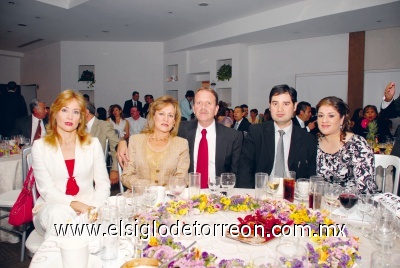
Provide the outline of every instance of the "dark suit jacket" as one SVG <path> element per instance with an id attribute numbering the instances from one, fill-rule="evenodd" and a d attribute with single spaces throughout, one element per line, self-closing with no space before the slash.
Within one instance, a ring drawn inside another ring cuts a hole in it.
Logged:
<path id="1" fill-rule="evenodd" d="M 248 120 L 247 118 L 243 118 L 243 119 L 239 126 L 237 130 L 240 131 L 244 132 L 248 132 L 249 131 L 249 127 L 251 124 Z M 236 121 L 234 121 L 231 127 L 231 128 L 235 128 L 234 127 L 236 123 Z"/>
<path id="2" fill-rule="evenodd" d="M 142 111 L 141 112 L 141 117 L 146 118 L 148 113 L 149 105 L 147 102 L 143 107 Z"/>
<path id="3" fill-rule="evenodd" d="M 264 172 L 270 174 L 274 166 L 275 146 L 274 121 L 269 121 L 264 123 L 250 126 L 248 134 L 242 147 L 242 152 L 240 161 L 237 185 L 238 188 L 254 188 L 255 182 L 254 175 L 258 172 Z M 316 165 L 317 143 L 316 138 L 310 134 L 305 132 L 300 127 L 293 125 L 288 160 L 288 166 L 290 171 L 295 171 L 297 178 L 307 178 L 312 175 L 316 175 Z"/>
<path id="4" fill-rule="evenodd" d="M 400 115 L 400 95 L 398 98 L 391 102 L 389 106 L 385 109 L 381 109 L 380 113 L 380 117 L 389 119 L 399 117 Z M 394 146 L 391 152 L 391 155 L 394 155 L 400 157 L 400 131 L 397 131 Z"/>
<path id="5" fill-rule="evenodd" d="M 25 137 L 27 138 L 31 138 L 32 132 L 32 115 L 28 115 L 30 116 L 26 116 L 18 118 L 15 121 L 14 126 L 11 132 L 11 135 L 16 135 L 21 134 Z M 43 121 L 44 126 L 46 126 L 48 122 L 47 123 L 47 118 L 44 118 Z M 36 131 L 36 127 L 35 130 L 33 131 Z"/>
<path id="6" fill-rule="evenodd" d="M 125 102 L 123 109 L 123 113 L 125 118 L 129 118 L 130 116 L 130 110 L 133 106 L 132 99 L 130 99 L 126 101 Z M 142 102 L 138 101 L 137 101 L 137 106 L 139 110 L 140 114 L 142 110 Z"/>
<path id="7" fill-rule="evenodd" d="M 9 136 L 12 130 L 15 123 L 16 118 L 27 116 L 27 107 L 23 96 L 17 93 L 13 92 L 8 92 L 0 96 L 0 110 L 2 117 L 2 121 L 0 125 L 0 134 L 4 136 Z"/>
<path id="8" fill-rule="evenodd" d="M 217 177 L 222 173 L 227 172 L 231 172 L 237 174 L 242 143 L 242 137 L 241 133 L 233 129 L 224 126 L 216 122 L 215 124 L 216 128 L 216 138 L 215 169 Z M 192 121 L 187 121 L 181 122 L 178 133 L 178 136 L 187 139 L 189 144 L 190 162 L 189 173 L 194 171 L 193 159 L 194 151 L 194 144 L 198 121 L 194 120 Z"/>

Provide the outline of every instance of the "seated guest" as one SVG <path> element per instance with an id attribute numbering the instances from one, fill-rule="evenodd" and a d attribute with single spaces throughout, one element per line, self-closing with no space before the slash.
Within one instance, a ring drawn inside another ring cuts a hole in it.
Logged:
<path id="1" fill-rule="evenodd" d="M 178 102 L 173 98 L 169 96 L 162 96 L 154 101 L 150 107 L 149 113 L 147 117 L 148 121 L 146 126 L 141 134 L 132 135 L 129 140 L 128 152 L 130 160 L 124 168 L 122 176 L 122 182 L 126 187 L 131 189 L 133 181 L 142 180 L 151 180 L 152 184 L 167 186 L 168 176 L 175 176 L 186 177 L 188 170 L 190 161 L 188 143 L 184 138 L 177 137 L 181 116 Z"/>
<path id="2" fill-rule="evenodd" d="M 122 107 L 117 104 L 113 104 L 115 105 L 110 106 L 110 117 L 106 120 L 113 124 L 114 129 L 118 131 L 119 138 L 122 139 L 128 139 L 130 135 L 129 134 L 129 123 L 124 119 L 124 115 L 122 113 Z"/>
<path id="3" fill-rule="evenodd" d="M 139 134 L 143 129 L 145 126 L 148 120 L 140 116 L 140 113 L 137 107 L 132 107 L 130 113 L 131 117 L 130 117 L 126 119 L 129 123 L 130 130 L 129 131 L 130 136 L 135 134 Z"/>
<path id="4" fill-rule="evenodd" d="M 97 138 L 92 138 L 85 130 L 85 116 L 86 108 L 83 96 L 71 90 L 66 90 L 59 95 L 52 105 L 50 111 L 50 119 L 45 137 L 36 141 L 32 148 L 32 166 L 38 191 L 40 195 L 33 210 L 34 216 L 33 222 L 37 231 L 47 238 L 51 235 L 55 235 L 54 224 L 64 224 L 75 218 L 78 214 L 87 212 L 91 206 L 99 207 L 110 194 L 110 184 L 104 159 L 104 153 Z"/>
<path id="5" fill-rule="evenodd" d="M 228 114 L 229 113 L 229 109 L 224 107 L 220 107 L 217 115 L 217 119 L 218 123 L 219 123 L 225 126 L 230 128 L 232 126 L 233 122 L 230 117 L 226 115 L 228 110 Z"/>
<path id="6" fill-rule="evenodd" d="M 374 161 L 372 149 L 369 146 L 364 138 L 349 132 L 349 121 L 348 116 L 349 110 L 348 106 L 342 99 L 335 97 L 326 97 L 319 102 L 316 107 L 317 108 L 318 124 L 320 131 L 318 140 L 317 163 L 317 172 L 327 180 L 331 182 L 337 182 L 344 186 L 357 186 L 360 193 L 364 193 L 368 192 L 373 193 L 378 189 L 374 179 Z"/>
<path id="7" fill-rule="evenodd" d="M 261 123 L 260 119 L 258 117 L 258 110 L 256 109 L 251 109 L 250 112 L 250 118 L 249 122 L 252 124 L 256 124 Z"/>
<path id="8" fill-rule="evenodd" d="M 354 112 L 350 120 L 350 128 L 352 129 L 355 123 L 358 122 L 358 121 L 363 119 L 363 109 L 361 108 L 357 108 Z"/>
<path id="9" fill-rule="evenodd" d="M 266 108 L 264 112 L 263 118 L 264 116 L 264 122 L 266 122 L 272 120 L 271 115 L 270 109 L 268 108 Z"/>
<path id="10" fill-rule="evenodd" d="M 31 113 L 31 115 L 22 117 L 16 119 L 12 132 L 12 136 L 13 135 L 21 134 L 31 140 L 31 145 L 33 142 L 46 134 L 46 129 L 45 127 L 48 121 L 47 118 L 47 114 L 46 107 L 45 103 L 37 99 L 33 99 L 29 105 Z"/>
<path id="11" fill-rule="evenodd" d="M 302 101 L 297 104 L 296 110 L 296 114 L 293 118 L 292 120 L 294 125 L 300 126 L 300 127 L 308 132 L 311 132 L 316 127 L 316 123 L 315 120 L 312 122 L 310 122 L 311 115 L 311 104 L 307 102 Z"/>
<path id="12" fill-rule="evenodd" d="M 109 122 L 97 119 L 94 114 L 95 112 L 95 107 L 93 103 L 86 101 L 86 111 L 85 115 L 86 119 L 86 131 L 91 134 L 92 137 L 96 137 L 99 141 L 102 147 L 103 151 L 105 151 L 106 142 L 107 138 L 109 142 L 109 151 L 111 155 L 112 159 L 112 166 L 110 170 L 110 183 L 114 184 L 118 183 L 119 179 L 118 168 L 116 156 L 115 148 L 119 141 L 118 135 L 115 132 L 112 124 Z"/>
<path id="13" fill-rule="evenodd" d="M 373 105 L 368 105 L 364 107 L 363 112 L 363 118 L 356 121 L 353 127 L 353 131 L 354 133 L 363 137 L 366 138 L 369 131 L 368 126 L 371 122 L 376 122 L 378 128 L 376 134 L 379 142 L 386 142 L 386 139 L 392 137 L 392 135 L 390 131 L 389 122 L 386 120 L 381 119 L 378 115 L 377 107 Z"/>
<path id="14" fill-rule="evenodd" d="M 149 108 L 151 103 L 154 102 L 154 98 L 153 95 L 145 95 L 145 102 L 146 102 L 142 109 L 141 116 L 144 118 L 146 118 L 148 113 L 149 113 Z M 130 133 L 131 135 L 133 134 L 131 133 Z"/>
<path id="15" fill-rule="evenodd" d="M 107 120 L 107 112 L 105 108 L 103 107 L 98 107 L 96 111 L 97 117 L 97 119 L 105 121 Z"/>
<path id="16" fill-rule="evenodd" d="M 239 131 L 242 131 L 244 134 L 247 133 L 251 124 L 245 116 L 246 113 L 244 109 L 240 106 L 236 106 L 234 110 L 234 117 L 235 121 L 233 123 L 232 128 L 233 128 Z"/>
<path id="17" fill-rule="evenodd" d="M 262 124 L 250 125 L 247 137 L 244 141 L 240 160 L 237 184 L 237 188 L 254 188 L 255 182 L 254 174 L 258 172 L 262 172 L 279 176 L 284 176 L 285 171 L 295 171 L 297 178 L 306 178 L 316 173 L 316 156 L 317 146 L 315 137 L 296 126 L 292 122 L 293 114 L 296 108 L 297 96 L 296 90 L 286 85 L 277 85 L 272 88 L 269 95 L 269 101 L 271 114 L 273 121 L 268 121 Z"/>

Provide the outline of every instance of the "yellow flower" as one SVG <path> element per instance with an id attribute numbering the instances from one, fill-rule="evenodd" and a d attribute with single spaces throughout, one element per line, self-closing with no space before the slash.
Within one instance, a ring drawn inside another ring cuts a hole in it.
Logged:
<path id="1" fill-rule="evenodd" d="M 148 244 L 153 247 L 156 246 L 158 246 L 158 242 L 157 238 L 152 236 L 153 237 L 150 237 Z"/>
<path id="2" fill-rule="evenodd" d="M 206 203 L 202 203 L 204 202 L 200 203 L 198 208 L 200 211 L 204 211 L 206 207 Z"/>

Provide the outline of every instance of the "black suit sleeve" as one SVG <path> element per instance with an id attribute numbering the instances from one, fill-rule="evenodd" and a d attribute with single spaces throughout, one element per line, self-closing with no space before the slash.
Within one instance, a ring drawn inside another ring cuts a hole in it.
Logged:
<path id="1" fill-rule="evenodd" d="M 235 139 L 234 139 L 232 147 L 232 155 L 231 172 L 237 174 L 238 174 L 239 167 L 239 163 L 241 154 L 243 138 L 243 134 L 238 132 Z"/>
<path id="2" fill-rule="evenodd" d="M 256 162 L 256 150 L 255 143 L 253 138 L 252 127 L 243 142 L 239 166 L 237 184 L 237 188 L 254 188 L 254 177 L 253 175 L 255 170 Z"/>
<path id="3" fill-rule="evenodd" d="M 395 118 L 400 116 L 400 95 L 398 98 L 391 102 L 389 106 L 384 109 L 381 109 L 380 113 L 380 117 L 383 118 L 389 118 L 387 119 Z"/>

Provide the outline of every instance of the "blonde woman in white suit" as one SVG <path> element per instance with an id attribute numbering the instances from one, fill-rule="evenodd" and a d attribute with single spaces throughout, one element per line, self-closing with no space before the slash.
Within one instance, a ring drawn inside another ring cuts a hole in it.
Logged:
<path id="1" fill-rule="evenodd" d="M 37 187 L 40 196 L 33 210 L 35 228 L 47 238 L 51 234 L 55 234 L 54 224 L 64 224 L 75 218 L 79 214 L 87 212 L 91 206 L 98 207 L 110 194 L 110 185 L 102 148 L 97 138 L 91 137 L 86 131 L 85 114 L 86 110 L 84 98 L 79 94 L 71 90 L 67 90 L 59 94 L 50 109 L 50 118 L 45 137 L 34 142 L 32 150 L 33 161 L 32 166 Z"/>

